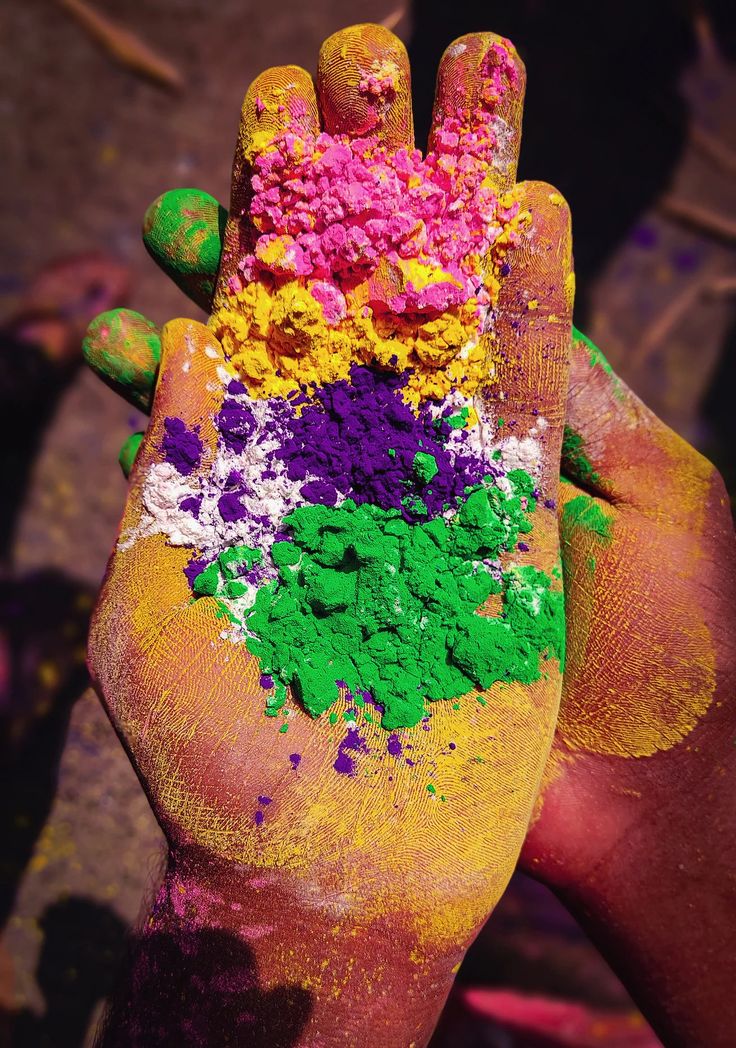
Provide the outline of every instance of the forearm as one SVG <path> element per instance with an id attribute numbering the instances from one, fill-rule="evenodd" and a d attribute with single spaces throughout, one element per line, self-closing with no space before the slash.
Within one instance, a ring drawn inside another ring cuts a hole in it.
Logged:
<path id="1" fill-rule="evenodd" d="M 450 988 L 459 956 L 436 956 L 421 947 L 399 912 L 366 923 L 360 909 L 336 892 L 328 899 L 311 892 L 307 884 L 290 884 L 279 874 L 258 875 L 181 859 L 170 863 L 163 883 L 136 944 L 124 978 L 103 1022 L 97 1048 L 226 1045 L 300 1048 L 378 1044 L 390 1048 L 427 1043 Z"/>
<path id="2" fill-rule="evenodd" d="M 627 987 L 667 1048 L 726 1048 L 732 1044 L 736 1020 L 736 948 L 736 821 L 733 799 L 736 794 L 736 768 L 732 757 L 714 761 L 705 779 L 632 823 L 617 843 L 578 881 L 553 884 L 559 896 L 576 916 Z M 590 833 L 595 834 L 595 816 L 590 821 Z"/>

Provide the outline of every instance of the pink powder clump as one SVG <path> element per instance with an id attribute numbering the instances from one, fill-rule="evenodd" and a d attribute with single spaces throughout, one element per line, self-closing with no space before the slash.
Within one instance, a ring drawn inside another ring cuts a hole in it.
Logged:
<path id="1" fill-rule="evenodd" d="M 489 114 L 480 109 L 471 119 L 461 111 L 447 117 L 433 139 L 433 149 L 425 159 L 417 149 L 388 150 L 376 136 L 354 139 L 326 134 L 300 139 L 289 131 L 278 138 L 271 150 L 256 159 L 250 215 L 260 235 L 253 253 L 240 265 L 246 280 L 255 279 L 260 272 L 305 277 L 349 290 L 370 277 L 382 260 L 395 264 L 412 259 L 443 272 L 440 280 L 416 290 L 409 279 L 403 293 L 403 310 L 435 311 L 476 297 L 482 303 L 478 274 L 491 247 L 519 206 L 502 207 L 492 187 L 486 181 L 495 141 Z M 490 82 L 511 74 L 495 55 L 489 67 Z M 333 321 L 339 316 L 343 305 L 333 297 L 328 304 Z M 315 296 L 322 304 L 329 295 L 323 288 Z"/>

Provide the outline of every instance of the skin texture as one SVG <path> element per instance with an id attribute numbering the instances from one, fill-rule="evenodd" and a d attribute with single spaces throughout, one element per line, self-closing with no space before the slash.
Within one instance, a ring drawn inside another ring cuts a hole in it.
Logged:
<path id="1" fill-rule="evenodd" d="M 90 668 L 107 710 L 135 766 L 171 847 L 166 875 L 121 994 L 110 1013 L 101 1039 L 105 1044 L 232 1043 L 349 1045 L 368 1040 L 389 1046 L 426 1043 L 465 950 L 502 892 L 517 860 L 552 739 L 561 685 L 559 666 L 551 659 L 535 683 L 494 685 L 478 700 L 435 703 L 430 729 L 404 733 L 415 761 L 377 760 L 356 778 L 336 774 L 332 762 L 343 731 L 324 717 L 314 720 L 298 709 L 283 732 L 264 715 L 258 663 L 243 648 L 222 641 L 223 624 L 213 598 L 194 600 L 182 570 L 192 553 L 155 534 L 118 546 L 110 562 L 90 635 Z M 560 195 L 543 183 L 526 183 L 514 189 L 520 209 L 531 218 L 509 251 L 495 302 L 497 317 L 486 396 L 522 438 L 542 415 L 547 421 L 541 452 L 540 496 L 524 561 L 555 577 L 559 546 L 553 496 L 556 490 L 568 366 L 572 288 L 569 213 Z M 378 26 L 357 26 L 327 40 L 319 60 L 316 93 L 308 74 L 293 67 L 267 71 L 250 87 L 245 99 L 234 166 L 232 201 L 214 303 L 226 302 L 225 287 L 255 239 L 246 215 L 254 160 L 284 126 L 315 131 L 319 97 L 325 130 L 353 135 L 371 131 L 392 147 L 411 138 L 408 69 L 401 42 Z M 147 472 L 161 457 L 166 418 L 179 417 L 202 443 L 199 473 L 207 469 L 217 439 L 213 423 L 224 390 L 217 374 L 226 361 L 212 330 L 192 321 L 174 320 L 161 333 L 162 354 L 149 428 L 135 460 L 121 535 L 139 524 Z M 493 48 L 514 68 L 503 89 L 505 111 L 516 114 L 499 167 L 499 190 L 513 183 L 524 75 L 511 44 L 485 33 L 448 50 L 440 70 L 437 121 L 450 104 L 473 110 L 479 85 L 466 77 Z M 358 85 L 378 58 L 392 69 L 394 94 L 366 106 Z M 370 753 L 384 753 L 387 733 L 374 722 L 361 731 Z M 178 263 L 182 285 L 201 295 L 202 275 Z M 201 997 L 218 1004 L 201 1019 Z M 431 768 L 441 790 L 426 788 Z M 154 257 L 167 258 L 165 237 Z M 102 359 L 92 344 L 87 356 Z M 176 243 L 190 242 L 182 229 Z"/>
<path id="2" fill-rule="evenodd" d="M 616 377 L 596 347 L 576 331 L 568 399 L 559 513 L 568 608 L 568 659 L 555 744 L 521 861 L 527 870 L 553 887 L 591 932 L 667 1045 L 726 1045 L 733 1027 L 732 972 L 734 827 L 733 798 L 735 720 L 733 627 L 735 582 L 733 530 L 725 490 L 715 469 L 656 419 Z M 176 268 L 175 257 L 160 259 L 166 272 Z"/>
<path id="3" fill-rule="evenodd" d="M 666 1045 L 728 1045 L 736 1019 L 733 997 L 733 918 L 736 896 L 732 872 L 736 858 L 736 820 L 732 801 L 735 778 L 736 696 L 734 613 L 736 606 L 736 559 L 730 506 L 723 482 L 711 464 L 662 424 L 613 373 L 599 352 L 583 337 L 575 339 L 566 424 L 579 438 L 563 465 L 582 485 L 561 484 L 561 534 L 568 612 L 568 660 L 554 748 L 522 859 L 526 869 L 549 884 L 582 920 L 631 990 Z"/>

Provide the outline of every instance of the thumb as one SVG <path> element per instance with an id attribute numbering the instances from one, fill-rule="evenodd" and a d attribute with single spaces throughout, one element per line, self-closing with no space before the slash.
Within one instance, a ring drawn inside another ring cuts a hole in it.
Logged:
<path id="1" fill-rule="evenodd" d="M 200 478 L 209 468 L 218 444 L 214 419 L 221 405 L 226 383 L 222 348 L 205 325 L 179 318 L 168 323 L 161 333 L 161 364 L 152 409 L 151 421 L 133 465 L 128 496 L 115 549 L 112 554 L 93 621 L 90 642 L 91 670 L 96 673 L 95 652 L 105 652 L 105 662 L 126 657 L 127 644 L 160 633 L 169 619 L 191 603 L 191 590 L 185 571 L 192 558 L 192 546 L 196 547 L 196 517 L 187 498 L 195 498 Z M 172 531 L 190 526 L 192 542 L 187 539 L 187 546 L 170 544 L 169 537 L 180 540 Z"/>

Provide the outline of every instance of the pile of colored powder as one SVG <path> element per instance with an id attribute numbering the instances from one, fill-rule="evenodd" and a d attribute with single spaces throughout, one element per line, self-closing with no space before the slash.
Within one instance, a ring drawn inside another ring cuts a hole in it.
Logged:
<path id="1" fill-rule="evenodd" d="M 484 65 L 487 88 L 474 112 L 449 112 L 433 136 L 433 149 L 424 159 L 418 150 L 386 148 L 377 136 L 354 138 L 325 134 L 300 138 L 289 132 L 281 134 L 256 158 L 250 214 L 257 231 L 254 249 L 240 264 L 240 274 L 231 278 L 227 297 L 212 319 L 213 329 L 255 396 L 283 395 L 301 384 L 318 384 L 346 378 L 351 362 L 374 363 L 394 371 L 413 370 L 403 394 L 413 405 L 463 384 L 470 394 L 488 377 L 487 347 L 479 345 L 495 295 L 506 249 L 517 239 L 517 228 L 526 218 L 512 192 L 498 197 L 491 172 L 498 143 L 492 105 L 517 74 L 508 53 L 499 45 Z"/>
<path id="2" fill-rule="evenodd" d="M 164 461 L 172 464 L 180 475 L 190 475 L 199 465 L 203 448 L 202 441 L 196 432 L 188 428 L 182 419 L 175 417 L 167 417 L 164 421 L 164 434 L 161 447 Z"/>
<path id="3" fill-rule="evenodd" d="M 470 492 L 455 519 L 411 524 L 397 511 L 346 501 L 341 507 L 305 506 L 295 509 L 285 520 L 292 540 L 274 542 L 270 553 L 279 577 L 259 588 L 254 605 L 244 617 L 248 649 L 260 659 L 261 671 L 274 679 L 277 695 L 269 703 L 271 711 L 283 703 L 288 685 L 311 715 L 320 715 L 338 699 L 338 680 L 352 691 L 366 689 L 383 710 L 382 725 L 387 729 L 415 726 L 425 713 L 425 702 L 455 698 L 505 679 L 530 683 L 540 676 L 540 658 L 545 652 L 562 660 L 564 645 L 563 598 L 544 573 L 528 566 L 502 573 L 497 562 L 501 552 L 512 548 L 520 533 L 530 531 L 532 481 L 522 470 L 508 475 L 512 494 L 481 486 Z M 492 594 L 499 594 L 503 611 L 496 618 L 476 614 Z"/>
<path id="4" fill-rule="evenodd" d="M 339 381 L 315 392 L 315 401 L 305 406 L 300 414 L 289 421 L 282 446 L 273 453 L 275 458 L 284 462 L 290 480 L 306 480 L 300 491 L 307 502 L 334 505 L 343 498 L 351 498 L 358 504 L 369 503 L 385 509 L 399 509 L 407 520 L 432 518 L 457 507 L 467 488 L 479 485 L 489 468 L 455 441 L 451 450 L 444 443 L 456 426 L 423 410 L 417 417 L 400 396 L 400 389 L 406 378 L 353 366 L 350 381 Z"/>

